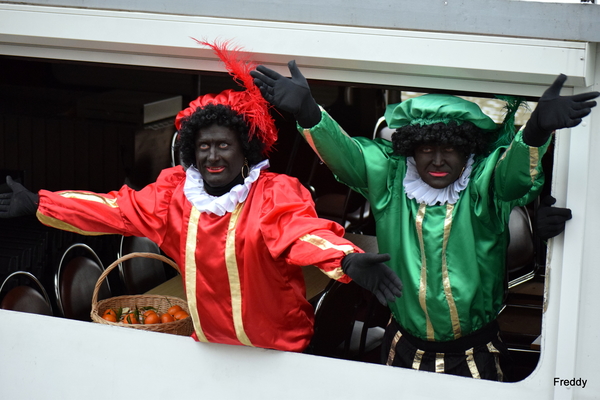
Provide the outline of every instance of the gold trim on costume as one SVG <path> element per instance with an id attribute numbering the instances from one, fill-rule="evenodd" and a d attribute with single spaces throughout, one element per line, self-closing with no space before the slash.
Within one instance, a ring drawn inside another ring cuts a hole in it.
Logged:
<path id="1" fill-rule="evenodd" d="M 312 137 L 311 130 L 308 128 L 303 128 L 302 130 L 302 134 L 308 144 L 313 150 L 318 157 L 319 157 L 322 162 L 325 162 L 320 154 L 317 149 L 313 139 Z M 340 127 L 340 132 L 347 137 L 351 137 L 344 131 L 344 129 Z M 319 108 L 321 112 L 325 111 L 323 107 L 319 105 Z"/>
<path id="2" fill-rule="evenodd" d="M 510 144 L 504 152 L 503 152 L 498 160 L 497 164 L 498 164 L 503 161 L 506 157 L 507 154 L 510 150 L 512 148 L 513 142 L 510 143 Z"/>
<path id="3" fill-rule="evenodd" d="M 247 346 L 253 346 L 245 331 L 243 322 L 241 286 L 237 261 L 235 242 L 235 235 L 238 218 L 245 203 L 239 203 L 232 213 L 229 224 L 226 241 L 225 254 L 225 258 L 230 287 L 231 295 L 232 314 L 234 326 L 238 340 L 243 344 Z"/>
<path id="4" fill-rule="evenodd" d="M 424 244 L 422 227 L 426 209 L 426 204 L 420 204 L 416 219 L 416 227 L 420 246 L 421 258 L 421 271 L 419 291 L 419 303 L 425 315 L 427 335 L 428 340 L 434 340 L 434 331 L 429 317 L 426 303 L 427 287 L 427 265 Z"/>
<path id="5" fill-rule="evenodd" d="M 435 366 L 435 372 L 438 373 L 444 373 L 445 371 L 444 358 L 444 353 L 436 353 Z"/>
<path id="6" fill-rule="evenodd" d="M 444 229 L 442 253 L 442 276 L 444 291 L 447 300 L 452 324 L 452 327 L 455 339 L 461 337 L 461 329 L 458 312 L 452 292 L 449 275 L 447 261 L 447 255 L 446 251 L 453 220 L 452 214 L 454 206 L 453 204 L 448 204 L 446 208 L 446 217 L 444 223 Z"/>
<path id="7" fill-rule="evenodd" d="M 85 231 L 78 228 L 74 226 L 60 220 L 47 216 L 43 214 L 38 210 L 36 213 L 37 219 L 45 225 L 61 230 L 68 231 L 87 236 L 93 236 L 106 235 L 111 233 L 99 232 L 95 232 Z"/>
<path id="8" fill-rule="evenodd" d="M 340 279 L 345 273 L 341 267 L 339 267 L 330 271 L 326 271 L 319 269 L 319 270 L 331 279 L 336 280 Z"/>
<path id="9" fill-rule="evenodd" d="M 323 163 L 323 160 L 316 148 L 316 146 L 312 137 L 310 130 L 305 128 L 304 130 L 303 128 L 303 135 L 305 139 L 308 144 L 313 150 L 315 153 L 320 159 Z"/>
<path id="10" fill-rule="evenodd" d="M 474 360 L 474 351 L 472 347 L 465 352 L 466 357 L 466 361 L 470 371 L 473 378 L 477 379 L 481 379 L 477 366 Z"/>
<path id="11" fill-rule="evenodd" d="M 538 172 L 537 167 L 539 163 L 539 148 L 537 147 L 529 147 L 529 165 L 531 181 L 533 183 L 537 177 L 538 176 Z"/>
<path id="12" fill-rule="evenodd" d="M 495 365 L 498 377 L 498 381 L 502 382 L 504 377 L 499 358 L 499 353 L 500 353 L 490 341 L 487 345 L 488 351 L 493 354 L 495 361 Z"/>
<path id="13" fill-rule="evenodd" d="M 402 336 L 402 333 L 399 331 L 397 331 L 391 343 L 390 349 L 387 360 L 386 365 L 390 366 L 392 365 L 395 358 L 396 348 L 398 342 Z"/>
<path id="14" fill-rule="evenodd" d="M 197 232 L 200 213 L 195 207 L 192 207 L 190 214 L 186 239 L 185 258 L 185 268 L 186 294 L 189 308 L 193 323 L 194 328 L 199 341 L 204 342 L 208 342 L 208 341 L 202 329 L 199 317 L 197 304 L 196 289 L 197 278 L 196 273 L 197 269 L 195 253 L 197 245 Z"/>
<path id="15" fill-rule="evenodd" d="M 82 192 L 72 191 L 64 191 L 57 194 L 65 198 L 75 199 L 87 201 L 100 203 L 112 208 L 118 208 L 117 199 L 115 198 L 110 198 L 99 195 L 98 194 Z"/>
<path id="16" fill-rule="evenodd" d="M 341 251 L 346 255 L 354 252 L 354 248 L 350 245 L 336 245 L 321 237 L 311 234 L 307 234 L 299 238 L 299 240 L 309 243 L 317 247 L 322 250 L 326 250 L 333 249 Z M 342 277 L 344 273 L 341 267 L 335 269 L 330 271 L 326 271 L 320 270 L 331 279 L 337 280 Z"/>
<path id="17" fill-rule="evenodd" d="M 354 252 L 354 248 L 350 245 L 336 245 L 321 237 L 311 234 L 307 234 L 299 238 L 299 240 L 307 242 L 314 245 L 322 250 L 326 250 L 333 249 L 341 251 L 346 255 Z"/>
<path id="18" fill-rule="evenodd" d="M 424 351 L 419 349 L 417 349 L 413 360 L 412 369 L 419 370 L 422 362 L 422 358 L 424 354 Z"/>

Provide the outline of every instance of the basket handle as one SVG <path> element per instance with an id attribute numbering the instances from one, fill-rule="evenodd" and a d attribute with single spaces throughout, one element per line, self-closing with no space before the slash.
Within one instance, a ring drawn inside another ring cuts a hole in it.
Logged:
<path id="1" fill-rule="evenodd" d="M 121 263 L 132 258 L 139 257 L 156 259 L 164 262 L 168 264 L 174 268 L 179 274 L 180 272 L 178 265 L 170 259 L 161 255 L 155 253 L 139 252 L 134 252 L 121 257 L 115 261 L 105 269 L 98 279 L 93 292 L 92 301 L 92 310 L 95 310 L 97 307 L 97 302 L 99 290 L 103 282 L 111 271 L 115 268 Z"/>

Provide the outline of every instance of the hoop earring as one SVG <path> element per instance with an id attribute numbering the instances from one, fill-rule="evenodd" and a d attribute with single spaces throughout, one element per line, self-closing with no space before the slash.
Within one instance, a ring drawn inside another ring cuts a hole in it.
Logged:
<path id="1" fill-rule="evenodd" d="M 245 159 L 244 164 L 241 169 L 241 174 L 243 179 L 244 179 L 249 175 L 250 171 L 249 164 L 248 166 L 248 161 L 249 160 Z M 246 172 L 243 170 L 246 169 Z"/>

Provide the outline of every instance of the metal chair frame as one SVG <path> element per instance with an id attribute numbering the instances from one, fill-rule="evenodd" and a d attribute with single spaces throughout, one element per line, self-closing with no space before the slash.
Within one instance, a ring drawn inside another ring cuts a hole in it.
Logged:
<path id="1" fill-rule="evenodd" d="M 141 294 L 139 293 L 130 293 L 128 282 L 127 274 L 125 270 L 126 266 L 122 263 L 119 263 L 118 269 L 120 278 L 128 294 Z M 117 257 L 120 258 L 124 256 L 129 253 L 125 253 L 124 245 L 127 238 L 126 236 L 122 236 L 119 247 L 119 251 Z M 160 263 L 162 268 L 162 264 L 159 260 L 149 259 L 142 259 L 141 258 L 128 260 L 127 262 L 131 262 L 135 260 L 139 262 L 152 263 Z M 147 239 L 148 243 L 157 247 L 154 251 L 149 251 L 148 249 L 144 249 L 143 252 L 153 252 L 157 254 L 161 254 L 160 249 L 157 244 L 150 240 L 151 239 L 143 238 L 141 239 Z M 166 272 L 165 274 L 164 281 L 167 281 Z"/>
<path id="2" fill-rule="evenodd" d="M 44 298 L 45 302 L 46 302 L 51 313 L 52 313 L 52 305 L 49 297 L 47 292 L 44 287 L 41 283 L 32 273 L 25 271 L 15 271 L 5 278 L 5 279 L 0 286 L 0 294 L 1 296 L 9 281 L 14 278 L 20 276 L 24 276 L 28 278 L 32 282 L 33 282 L 36 287 L 34 287 Z M 4 297 L 3 295 L 0 300 Z M 8 290 L 7 294 L 10 292 Z"/>
<path id="3" fill-rule="evenodd" d="M 83 249 L 90 258 L 99 265 L 103 271 L 105 269 L 100 259 L 94 250 L 89 246 L 83 243 L 75 243 L 68 247 L 63 254 L 59 263 L 59 266 L 54 278 L 56 300 L 57 306 L 61 315 L 65 315 L 62 297 L 60 293 L 60 278 L 63 271 L 64 266 L 69 256 L 77 249 Z M 110 292 L 110 286 L 107 280 L 105 282 L 108 289 Z"/>

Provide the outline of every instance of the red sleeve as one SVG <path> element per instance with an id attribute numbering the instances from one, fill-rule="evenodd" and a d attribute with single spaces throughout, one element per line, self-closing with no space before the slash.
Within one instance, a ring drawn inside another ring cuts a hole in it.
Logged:
<path id="1" fill-rule="evenodd" d="M 344 235 L 344 228 L 333 221 L 318 218 L 310 194 L 296 179 L 283 175 L 272 174 L 271 179 L 264 184 L 262 214 L 260 220 L 262 235 L 273 258 L 284 257 L 289 264 L 298 265 L 314 265 L 332 278 L 345 282 L 352 280 L 341 270 L 341 261 L 345 255 L 355 252 L 364 252 L 342 236 Z"/>
<path id="2" fill-rule="evenodd" d="M 116 234 L 140 236 L 145 236 L 160 244 L 166 228 L 165 220 L 167 216 L 167 211 L 174 189 L 178 183 L 185 179 L 185 173 L 181 167 L 175 167 L 162 172 L 156 182 L 147 186 L 139 191 L 135 191 L 127 186 L 123 186 L 120 190 L 102 194 L 84 191 L 67 191 L 51 192 L 43 190 L 39 191 L 39 204 L 37 214 L 39 220 L 49 226 L 86 235 Z"/>

